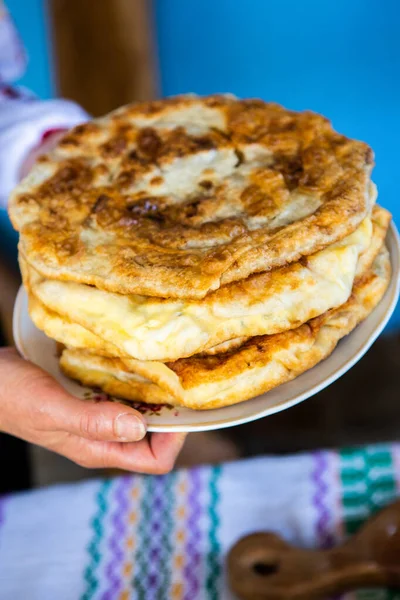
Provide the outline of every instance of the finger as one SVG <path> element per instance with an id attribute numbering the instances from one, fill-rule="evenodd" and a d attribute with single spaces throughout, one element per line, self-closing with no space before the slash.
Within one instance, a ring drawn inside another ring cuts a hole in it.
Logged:
<path id="1" fill-rule="evenodd" d="M 2 383 L 2 390 L 11 390 L 3 396 L 8 403 L 11 414 L 17 421 L 22 414 L 25 424 L 28 417 L 31 426 L 38 431 L 66 432 L 93 440 L 108 441 L 137 441 L 142 439 L 146 432 L 146 424 L 143 417 L 136 411 L 130 407 L 108 401 L 97 403 L 91 401 L 79 399 L 68 393 L 48 374 L 31 363 L 20 358 L 13 350 L 0 351 L 0 372 Z"/>
<path id="2" fill-rule="evenodd" d="M 137 411 L 127 406 L 114 402 L 107 401 L 97 402 L 82 400 L 72 397 L 51 405 L 48 410 L 51 417 L 54 429 L 92 440 L 99 441 L 134 442 L 142 440 L 146 434 L 146 424 L 142 415 Z"/>
<path id="3" fill-rule="evenodd" d="M 65 440 L 60 448 L 54 447 L 52 449 L 61 453 L 82 466 L 90 468 L 113 468 L 135 472 L 153 474 L 163 474 L 169 472 L 172 468 L 185 440 L 186 434 L 178 433 L 156 433 L 137 443 L 124 443 L 91 441 L 71 435 Z"/>

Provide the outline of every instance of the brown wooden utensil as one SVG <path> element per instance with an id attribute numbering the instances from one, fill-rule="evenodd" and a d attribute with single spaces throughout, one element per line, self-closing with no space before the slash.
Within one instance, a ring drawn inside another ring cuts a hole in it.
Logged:
<path id="1" fill-rule="evenodd" d="M 317 600 L 358 588 L 369 587 L 379 587 L 400 588 L 400 501 L 397 501 L 373 516 L 355 535 L 342 545 L 329 550 L 310 550 L 297 548 L 287 543 L 280 537 L 272 533 L 257 533 L 244 537 L 235 544 L 228 556 L 228 577 L 232 591 L 242 600 Z"/>

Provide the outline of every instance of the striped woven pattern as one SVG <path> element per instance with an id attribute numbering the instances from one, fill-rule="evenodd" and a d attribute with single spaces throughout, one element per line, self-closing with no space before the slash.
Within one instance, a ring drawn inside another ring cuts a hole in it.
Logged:
<path id="1" fill-rule="evenodd" d="M 218 537 L 219 519 L 219 484 L 222 468 L 217 467 L 212 469 L 195 469 L 186 473 L 185 477 L 177 473 L 156 477 L 129 477 L 119 478 L 112 487 L 109 480 L 102 484 L 97 495 L 97 510 L 92 521 L 92 537 L 87 548 L 88 564 L 84 572 L 86 587 L 81 599 L 126 600 L 133 598 L 140 600 L 158 600 L 177 599 L 192 600 L 208 598 L 218 600 L 222 571 Z"/>

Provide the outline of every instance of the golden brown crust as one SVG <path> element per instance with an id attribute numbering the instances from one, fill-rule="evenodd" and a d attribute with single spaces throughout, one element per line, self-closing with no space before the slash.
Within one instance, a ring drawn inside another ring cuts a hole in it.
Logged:
<path id="1" fill-rule="evenodd" d="M 371 207 L 370 173 L 372 165 L 372 152 L 366 144 L 348 139 L 334 131 L 327 119 L 309 112 L 297 113 L 257 100 L 238 100 L 230 96 L 200 98 L 187 96 L 122 108 L 107 117 L 76 128 L 69 133 L 51 155 L 44 157 L 11 196 L 10 215 L 14 225 L 21 233 L 21 248 L 29 263 L 46 277 L 77 281 L 124 294 L 135 293 L 164 297 L 201 298 L 220 285 L 246 278 L 251 274 L 281 266 L 313 253 L 341 239 L 356 229 Z"/>

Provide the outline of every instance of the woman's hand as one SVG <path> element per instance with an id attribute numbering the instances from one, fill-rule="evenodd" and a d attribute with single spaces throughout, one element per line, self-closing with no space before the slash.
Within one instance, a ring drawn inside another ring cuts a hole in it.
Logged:
<path id="1" fill-rule="evenodd" d="M 100 402 L 81 400 L 69 394 L 48 374 L 31 363 L 20 358 L 14 349 L 4 348 L 0 350 L 0 431 L 8 433 L 61 454 L 82 466 L 92 468 L 115 468 L 130 471 L 157 474 L 165 473 L 171 470 L 185 439 L 185 434 L 159 433 L 146 436 L 146 424 L 140 413 L 124 405 L 106 401 Z"/>

